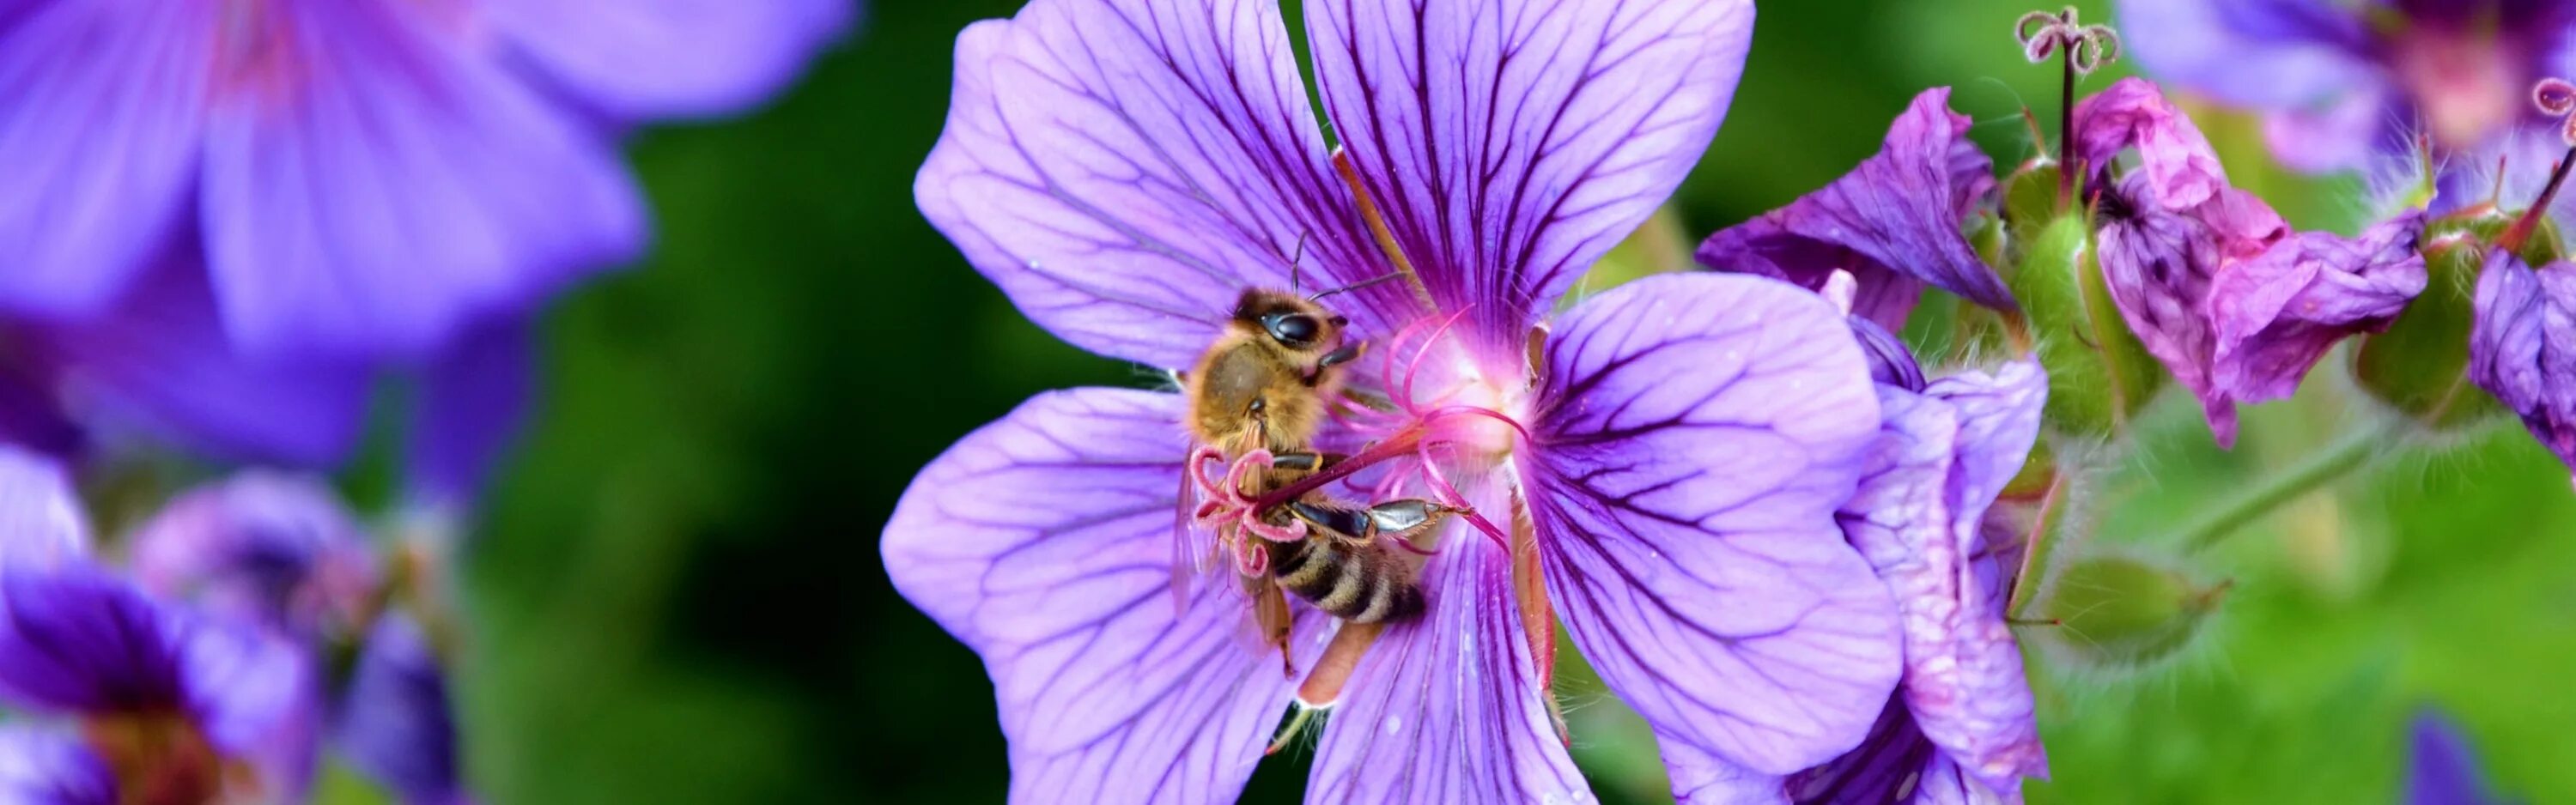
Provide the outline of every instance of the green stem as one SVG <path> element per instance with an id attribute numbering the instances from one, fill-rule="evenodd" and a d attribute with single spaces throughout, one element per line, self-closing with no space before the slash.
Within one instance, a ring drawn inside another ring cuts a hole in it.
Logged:
<path id="1" fill-rule="evenodd" d="M 2193 551 L 2208 550 L 2238 531 L 2283 506 L 2371 464 L 2399 441 L 2401 436 L 2387 429 L 2372 428 L 2354 432 L 2305 459 L 2299 464 L 2271 477 L 2267 482 L 2203 518 L 2199 523 L 2183 532 L 2185 544 Z"/>

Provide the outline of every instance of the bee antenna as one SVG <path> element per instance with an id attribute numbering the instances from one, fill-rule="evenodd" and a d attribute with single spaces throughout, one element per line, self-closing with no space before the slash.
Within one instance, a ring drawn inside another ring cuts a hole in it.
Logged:
<path id="1" fill-rule="evenodd" d="M 1302 258 L 1311 232 L 1301 232 L 1295 244 L 1290 261 L 1291 265 L 1291 284 L 1290 291 L 1292 295 L 1298 293 L 1300 289 L 1302 273 Z"/>
<path id="2" fill-rule="evenodd" d="M 1308 298 L 1309 302 L 1319 301 L 1323 298 L 1342 293 L 1364 289 L 1400 278 L 1405 276 L 1404 272 L 1399 271 L 1336 288 L 1320 292 Z"/>

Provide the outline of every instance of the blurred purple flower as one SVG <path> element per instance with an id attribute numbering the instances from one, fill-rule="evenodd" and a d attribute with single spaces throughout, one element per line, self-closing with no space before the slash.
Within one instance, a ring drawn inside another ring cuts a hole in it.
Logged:
<path id="1" fill-rule="evenodd" d="M 2425 266 L 2416 246 L 2423 229 L 2423 214 L 2410 210 L 2356 238 L 2293 231 L 2261 199 L 2229 185 L 2224 170 L 2197 127 L 2152 84 L 2135 78 L 2123 80 L 2077 105 L 2076 154 L 2096 191 L 2099 263 L 2114 303 L 2150 353 L 2200 399 L 2217 442 L 2232 446 L 2236 430 L 2235 404 L 2286 397 L 2327 349 L 2344 336 L 2384 329 L 2427 284 Z M 2136 165 L 2118 172 L 2118 157 L 2133 150 Z"/>
<path id="2" fill-rule="evenodd" d="M 2455 724 L 2435 711 L 2418 714 L 2411 727 L 2411 755 L 2404 802 L 2408 805 L 2502 805 L 2510 801 L 2493 795 L 2480 770 L 2476 754 Z"/>
<path id="3" fill-rule="evenodd" d="M 1833 758 L 1862 740 L 1901 672 L 1894 602 L 1832 520 L 1853 490 L 1880 420 L 1862 357 L 1841 317 L 1816 296 L 1764 279 L 1706 274 L 1653 276 L 1584 300 L 1536 339 L 1533 329 L 1587 268 L 1664 201 L 1707 146 L 1729 102 L 1752 32 L 1747 1 L 1317 0 L 1306 5 L 1317 85 L 1347 154 L 1328 154 L 1274 4 L 1261 0 L 1035 0 L 1012 20 L 977 23 L 960 36 L 949 125 L 915 185 L 924 213 L 1032 319 L 1083 348 L 1159 367 L 1189 366 L 1245 288 L 1288 288 L 1300 243 L 1313 287 L 1362 282 L 1409 264 L 1413 279 L 1333 297 L 1357 333 L 1388 338 L 1345 375 L 1394 409 L 1327 424 L 1320 443 L 1370 448 L 1337 467 L 1366 466 L 1374 500 L 1417 493 L 1476 508 L 1446 525 L 1421 573 L 1429 610 L 1386 629 L 1345 680 L 1304 690 L 1333 707 L 1308 787 L 1311 801 L 1539 801 L 1588 795 L 1551 720 L 1548 684 L 1558 614 L 1607 684 L 1654 726 L 1677 799 L 1705 803 Z M 1084 388 L 1043 395 L 958 443 L 915 478 L 884 533 L 884 558 L 897 589 L 983 657 L 997 687 L 1015 801 L 1226 801 L 1240 790 L 1298 684 L 1279 675 L 1279 659 L 1236 639 L 1246 608 L 1235 580 L 1195 575 L 1175 607 L 1172 532 L 1187 445 L 1176 394 Z M 1335 622 L 1300 603 L 1291 659 L 1313 669 Z"/>
<path id="4" fill-rule="evenodd" d="M 408 805 L 463 805 L 472 801 L 462 786 L 456 728 L 444 667 L 418 624 L 405 614 L 393 613 L 379 619 L 368 637 L 337 707 L 332 735 L 335 745 L 358 769 L 389 786 Z"/>
<path id="5" fill-rule="evenodd" d="M 1905 624 L 1903 682 L 1868 740 L 1840 758 L 1791 777 L 1785 789 L 1793 801 L 1809 803 L 1893 802 L 1964 803 L 2018 798 L 2021 778 L 2045 775 L 2045 760 L 2020 652 L 2003 612 L 2020 565 L 2020 543 L 2013 533 L 1990 525 L 1986 511 L 2022 466 L 2037 439 L 2048 379 L 2036 361 L 2017 361 L 1990 373 L 1966 373 L 1938 380 L 1917 391 L 1883 384 L 1878 391 L 1885 417 L 1882 436 L 1855 496 L 1842 507 L 1843 531 L 1893 590 Z"/>
<path id="6" fill-rule="evenodd" d="M 1853 311 L 1892 332 L 1901 329 L 1925 283 L 1998 310 L 2014 310 L 2016 304 L 2000 278 L 1977 254 L 1964 233 L 1965 222 L 1986 206 L 1996 185 L 1990 160 L 1966 136 L 1973 121 L 1948 109 L 1948 88 L 1935 88 L 1921 93 L 1893 123 L 1882 150 L 1839 180 L 1784 207 L 1710 236 L 1697 251 L 1700 262 L 1718 270 L 1770 276 L 1817 290 L 1833 270 L 1851 271 L 1860 289 Z"/>
<path id="7" fill-rule="evenodd" d="M 0 163 L 20 168 L 0 197 L 1 311 L 49 319 L 84 319 L 134 292 L 147 268 L 175 253 L 201 259 L 231 342 L 252 356 L 430 356 L 473 321 L 525 312 L 555 288 L 638 254 L 646 238 L 643 204 L 617 157 L 613 138 L 633 122 L 737 110 L 772 93 L 850 21 L 855 4 L 846 0 L 683 0 L 613 3 L 590 0 L 487 0 L 135 4 L 33 0 L 1 14 Z"/>
<path id="8" fill-rule="evenodd" d="M 380 574 L 360 526 L 341 505 L 335 492 L 317 478 L 248 472 L 190 491 L 174 499 L 134 534 L 131 551 L 132 574 L 146 590 L 245 622 L 260 624 L 307 643 L 323 638 L 331 628 L 346 629 L 371 617 Z"/>
<path id="9" fill-rule="evenodd" d="M 385 609 L 387 590 L 361 526 L 320 479 L 246 472 L 181 495 L 136 533 L 133 549 L 134 573 L 144 589 L 241 622 L 259 624 L 299 646 L 316 676 L 333 666 L 322 659 L 334 651 L 355 650 L 356 665 L 312 688 L 306 709 L 327 717 L 331 746 L 414 805 L 453 805 L 467 801 L 458 772 L 456 738 L 442 665 L 409 613 Z"/>
<path id="10" fill-rule="evenodd" d="M 103 430 L 112 438 L 132 432 L 226 459 L 313 465 L 336 462 L 355 446 L 364 414 L 372 372 L 355 363 L 252 358 L 228 344 L 205 276 L 184 260 L 169 259 L 154 267 L 107 309 L 72 320 L 0 315 L 0 384 L 0 440 L 65 457 L 81 455 Z"/>
<path id="11" fill-rule="evenodd" d="M 117 782 L 107 764 L 70 732 L 11 724 L 0 724 L 0 801 L 17 805 L 119 805 Z"/>
<path id="12" fill-rule="evenodd" d="M 2470 336 L 2471 378 L 2519 416 L 2535 438 L 2576 470 L 2576 263 L 2556 262 L 2535 270 L 2504 248 L 2492 249 L 2479 280 L 2474 301 L 2476 313 Z"/>
<path id="13" fill-rule="evenodd" d="M 2262 113 L 2274 155 L 2296 168 L 2319 171 L 2359 167 L 2376 151 L 2408 151 L 2412 132 L 2423 131 L 2447 154 L 2476 149 L 2532 116 L 2521 101 L 2533 81 L 2552 72 L 2568 57 L 2576 4 L 2562 0 L 2379 0 L 2345 4 L 2326 0 L 2132 0 L 2120 6 L 2123 37 L 2147 71 L 2174 85 Z"/>
<path id="14" fill-rule="evenodd" d="M 40 562 L 30 545 L 61 545 L 76 535 L 12 529 L 0 570 L 0 704 L 40 719 L 58 719 L 78 725 L 79 743 L 15 736 L 0 760 L 0 782 L 48 781 L 70 801 L 97 801 L 98 768 L 114 771 L 112 802 L 208 802 L 224 795 L 268 802 L 299 799 L 310 769 L 310 744 L 302 702 L 310 681 L 299 651 L 255 629 L 241 628 L 152 597 L 80 556 Z M 47 509 L 76 505 L 57 498 L 62 490 L 13 485 L 0 488 L 0 510 Z"/>

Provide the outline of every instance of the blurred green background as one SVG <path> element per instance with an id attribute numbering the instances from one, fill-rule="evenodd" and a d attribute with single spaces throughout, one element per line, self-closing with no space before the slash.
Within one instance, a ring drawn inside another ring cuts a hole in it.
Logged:
<path id="1" fill-rule="evenodd" d="M 969 21 L 1013 13 L 1017 0 L 877 0 L 865 29 L 770 110 L 735 122 L 644 132 L 631 149 L 659 213 L 659 242 L 651 261 L 574 295 L 547 319 L 546 399 L 533 432 L 486 510 L 465 576 L 466 603 L 480 633 L 461 671 L 470 777 L 492 803 L 988 802 L 1000 800 L 1008 777 L 989 684 L 976 658 L 892 593 L 876 552 L 878 531 L 914 471 L 954 440 L 1040 390 L 1079 385 L 1147 386 L 1141 370 L 1064 346 L 1024 320 L 914 210 L 910 182 L 945 117 L 952 38 Z M 2216 625 L 2184 659 L 2146 674 L 2107 675 L 2037 663 L 2054 781 L 2030 787 L 2034 802 L 2376 802 L 2397 790 L 2406 721 L 2420 706 L 2441 706 L 2473 733 L 2500 784 L 2534 801 L 2576 801 L 2576 696 L 2568 692 L 2576 649 L 2576 511 L 2563 469 L 2509 428 L 2392 463 L 2191 560 L 2203 578 L 2237 580 Z M 2029 153 L 2017 110 L 2025 98 L 2053 121 L 2056 69 L 2024 66 L 2008 34 L 2027 0 L 1804 0 L 1763 5 L 1752 59 L 1726 128 L 1675 205 L 1687 230 L 1698 235 L 1787 202 L 1873 153 L 1891 116 L 1921 87 L 1952 84 L 1988 149 L 2008 164 Z M 2159 407 L 2139 456 L 2100 481 L 2102 529 L 2088 549 L 2178 554 L 2157 541 L 2163 529 L 2357 419 L 2330 360 L 2301 399 L 2254 412 L 2238 451 L 2218 453 L 2189 405 Z M 1633 719 L 1574 678 L 1578 751 L 1606 801 L 1654 801 L 1661 774 Z M 2239 148 L 2230 165 L 2304 225 L 2348 227 L 2352 206 L 2325 184 L 2275 177 Z M 1283 756 L 1261 768 L 1247 802 L 1294 802 L 1306 761 Z M 2245 127 L 2211 120 L 2212 137 L 2243 144 Z"/>

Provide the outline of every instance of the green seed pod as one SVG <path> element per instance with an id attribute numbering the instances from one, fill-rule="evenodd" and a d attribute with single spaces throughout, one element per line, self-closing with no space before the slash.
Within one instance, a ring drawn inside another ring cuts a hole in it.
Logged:
<path id="1" fill-rule="evenodd" d="M 2199 585 L 2182 572 L 2136 558 L 2100 555 L 2071 563 L 2051 581 L 2038 615 L 2054 624 L 2024 631 L 2046 641 L 2057 653 L 2095 670 L 2129 671 L 2149 667 L 2178 655 L 2207 625 L 2230 584 Z"/>
<path id="2" fill-rule="evenodd" d="M 2052 382 L 2045 413 L 2049 425 L 2060 433 L 2108 439 L 2125 430 L 2125 424 L 2170 378 L 2129 328 L 2112 301 L 2098 262 L 2091 229 L 2083 217 L 2071 215 L 2057 218 L 2032 238 L 2007 282 L 2026 312 L 2028 331 Z"/>
<path id="3" fill-rule="evenodd" d="M 2385 332 L 2365 337 L 2352 357 L 2351 371 L 2358 386 L 2402 415 L 2436 432 L 2453 432 L 2481 425 L 2505 415 L 2505 410 L 2468 378 L 2469 336 L 2474 320 L 2474 291 L 2491 245 L 2513 222 L 2513 217 L 2482 204 L 2429 223 L 2423 250 L 2429 279 L 2426 288 Z M 2560 258 L 2564 250 L 2559 234 L 2544 218 L 2522 247 L 2520 256 L 2535 266 Z"/>

